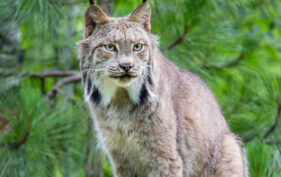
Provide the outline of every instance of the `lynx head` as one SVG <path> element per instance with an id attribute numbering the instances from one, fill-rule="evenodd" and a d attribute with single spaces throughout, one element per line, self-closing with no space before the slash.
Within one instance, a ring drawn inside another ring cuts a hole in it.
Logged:
<path id="1" fill-rule="evenodd" d="M 115 97 L 120 89 L 126 90 L 129 100 L 138 104 L 142 102 L 142 97 L 145 88 L 145 95 L 149 94 L 148 84 L 152 85 L 153 79 L 153 55 L 157 47 L 157 38 L 151 34 L 150 20 L 151 12 L 150 6 L 145 0 L 137 9 L 127 16 L 116 18 L 108 17 L 101 8 L 92 3 L 90 7 L 87 10 L 85 16 L 85 26 L 84 39 L 79 42 L 79 53 L 80 65 L 82 72 L 86 99 L 105 106 L 109 104 Z"/>

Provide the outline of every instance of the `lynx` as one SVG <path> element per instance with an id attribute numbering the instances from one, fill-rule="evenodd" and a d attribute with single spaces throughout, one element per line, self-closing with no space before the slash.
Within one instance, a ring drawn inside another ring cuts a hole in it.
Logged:
<path id="1" fill-rule="evenodd" d="M 95 125 L 101 147 L 109 157 L 115 177 L 248 177 L 247 163 L 241 143 L 238 138 L 229 129 L 216 100 L 207 86 L 198 76 L 185 70 L 178 68 L 162 55 L 158 48 L 158 38 L 151 33 L 150 19 L 151 15 L 151 9 L 149 3 L 144 1 L 136 10 L 127 16 L 118 18 L 109 17 L 97 6 L 92 2 L 85 15 L 85 26 L 84 39 L 79 42 L 79 56 L 83 83 L 85 91 L 85 99 L 89 106 Z"/>

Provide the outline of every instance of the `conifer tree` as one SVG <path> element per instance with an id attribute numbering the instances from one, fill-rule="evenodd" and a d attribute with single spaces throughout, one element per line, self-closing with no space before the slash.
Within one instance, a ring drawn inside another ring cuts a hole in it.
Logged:
<path id="1" fill-rule="evenodd" d="M 96 146 L 97 142 L 87 107 L 83 100 L 83 90 L 80 82 L 79 63 L 76 56 L 76 42 L 82 39 L 83 29 L 83 16 L 89 2 L 85 0 L 21 0 L 7 1 L 1 0 L 0 5 L 0 177 L 59 177 L 63 176 L 80 177 L 86 176 L 91 177 L 112 176 L 108 160 Z M 273 0 L 237 0 L 233 1 L 221 0 L 148 0 L 152 7 L 152 32 L 160 37 L 160 50 L 173 62 L 178 66 L 196 73 L 205 80 L 215 95 L 232 130 L 241 137 L 247 150 L 250 174 L 254 177 L 279 177 L 281 173 L 281 52 L 281 1 Z M 142 1 L 126 0 L 100 0 L 95 2 L 113 16 L 124 16 L 131 12 Z"/>

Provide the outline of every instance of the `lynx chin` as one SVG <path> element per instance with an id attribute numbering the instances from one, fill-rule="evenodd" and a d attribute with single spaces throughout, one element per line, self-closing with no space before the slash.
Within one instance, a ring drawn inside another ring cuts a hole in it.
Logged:
<path id="1" fill-rule="evenodd" d="M 116 18 L 108 17 L 102 10 L 92 2 L 85 14 L 85 26 L 84 39 L 79 42 L 79 56 L 86 101 L 89 105 L 101 146 L 109 157 L 115 177 L 248 177 L 247 161 L 239 138 L 230 131 L 217 102 L 207 85 L 196 75 L 185 70 L 178 68 L 162 55 L 158 48 L 158 38 L 151 33 L 151 27 L 150 23 L 151 11 L 150 5 L 145 1 L 134 11 L 127 16 Z"/>

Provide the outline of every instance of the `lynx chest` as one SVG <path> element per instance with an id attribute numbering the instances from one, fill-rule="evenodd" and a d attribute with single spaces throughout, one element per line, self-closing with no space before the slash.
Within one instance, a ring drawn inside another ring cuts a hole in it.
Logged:
<path id="1" fill-rule="evenodd" d="M 145 117 L 141 118 L 137 118 L 133 116 L 131 117 L 114 117 L 116 116 L 109 117 L 95 117 L 95 126 L 98 133 L 98 137 L 102 145 L 107 152 L 118 152 L 124 154 L 128 157 L 133 158 L 141 157 L 145 158 L 149 153 L 147 152 L 151 147 L 151 142 L 153 142 L 153 131 L 152 123 L 147 119 Z"/>

